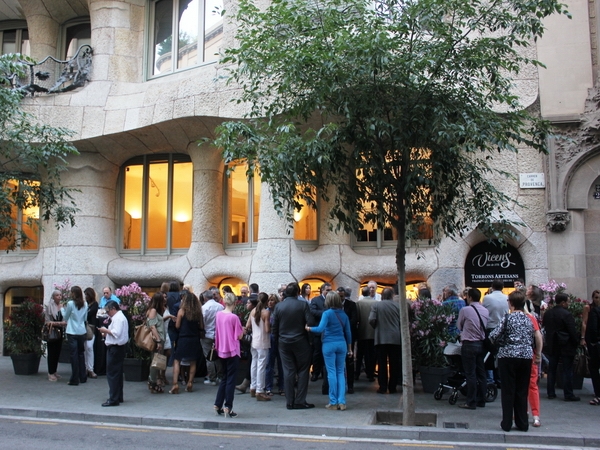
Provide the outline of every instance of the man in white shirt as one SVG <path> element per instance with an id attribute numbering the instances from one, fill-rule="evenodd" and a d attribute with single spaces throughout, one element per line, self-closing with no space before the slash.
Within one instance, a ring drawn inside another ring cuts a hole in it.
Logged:
<path id="1" fill-rule="evenodd" d="M 204 354 L 206 358 L 207 370 L 207 377 L 203 384 L 216 386 L 218 377 L 222 374 L 222 369 L 221 362 L 218 358 L 215 362 L 207 360 L 209 353 L 213 346 L 215 338 L 215 330 L 216 316 L 218 312 L 224 310 L 224 306 L 214 300 L 214 291 L 208 290 L 202 294 L 206 301 L 202 307 L 202 311 L 204 320 L 205 333 L 205 337 L 201 339 L 201 343 Z"/>
<path id="2" fill-rule="evenodd" d="M 106 303 L 105 308 L 111 320 L 108 328 L 104 327 L 99 328 L 98 331 L 104 336 L 107 349 L 106 374 L 109 387 L 109 397 L 107 401 L 101 405 L 104 407 L 113 406 L 118 406 L 123 400 L 123 365 L 126 353 L 126 346 L 129 340 L 129 328 L 127 320 L 117 303 L 111 300 Z"/>

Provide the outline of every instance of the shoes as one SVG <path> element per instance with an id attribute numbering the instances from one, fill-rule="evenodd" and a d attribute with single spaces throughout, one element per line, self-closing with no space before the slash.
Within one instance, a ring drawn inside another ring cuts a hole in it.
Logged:
<path id="1" fill-rule="evenodd" d="M 396 394 L 397 392 L 397 390 L 395 389 L 389 389 L 389 393 L 392 394 Z"/>
<path id="2" fill-rule="evenodd" d="M 119 402 L 112 402 L 108 400 L 105 402 L 100 406 L 105 407 L 119 406 Z"/>
<path id="3" fill-rule="evenodd" d="M 571 402 L 575 402 L 580 401 L 580 397 L 574 396 L 570 397 L 566 397 L 564 400 L 564 401 Z"/>
<path id="4" fill-rule="evenodd" d="M 476 406 L 472 406 L 466 403 L 465 404 L 461 404 L 460 403 L 459 408 L 472 410 L 476 410 Z"/>
<path id="5" fill-rule="evenodd" d="M 379 388 L 376 392 L 379 394 L 386 394 L 386 389 Z"/>
<path id="6" fill-rule="evenodd" d="M 250 389 L 250 396 L 253 398 L 257 397 L 256 396 L 256 389 Z"/>
<path id="7" fill-rule="evenodd" d="M 206 379 L 205 381 L 204 379 L 204 384 L 207 385 L 216 386 L 217 384 L 217 382 L 216 381 L 212 381 L 208 379 Z"/>
<path id="8" fill-rule="evenodd" d="M 278 392 L 280 396 L 285 396 L 285 391 L 283 390 L 279 390 L 279 392 Z"/>
<path id="9" fill-rule="evenodd" d="M 293 405 L 293 409 L 310 409 L 315 407 L 316 406 L 314 404 L 306 403 L 303 404 L 295 404 Z"/>
<path id="10" fill-rule="evenodd" d="M 286 407 L 288 410 L 292 410 L 294 409 L 293 405 L 287 404 L 286 403 Z"/>
<path id="11" fill-rule="evenodd" d="M 541 423 L 539 417 L 535 416 L 534 415 L 533 422 L 533 427 L 540 427 L 541 425 Z"/>
<path id="12" fill-rule="evenodd" d="M 343 411 L 347 410 L 346 409 L 346 404 L 339 404 L 338 406 L 338 410 Z"/>
<path id="13" fill-rule="evenodd" d="M 240 393 L 244 394 L 250 385 L 250 380 L 246 379 L 244 379 L 242 383 L 239 385 L 235 386 L 235 389 L 239 391 Z"/>
<path id="14" fill-rule="evenodd" d="M 98 377 L 97 374 L 96 375 L 93 371 L 89 371 L 88 369 L 87 374 L 88 378 L 95 379 Z"/>
<path id="15" fill-rule="evenodd" d="M 220 416 L 224 414 L 224 410 L 221 408 L 215 405 L 214 404 L 214 408 L 216 415 Z"/>
<path id="16" fill-rule="evenodd" d="M 255 395 L 257 401 L 271 401 L 271 397 L 263 393 L 258 393 Z"/>
<path id="17" fill-rule="evenodd" d="M 598 397 L 596 397 L 588 402 L 590 403 L 588 404 L 596 406 L 600 405 L 600 398 Z"/>
<path id="18" fill-rule="evenodd" d="M 188 383 L 185 389 L 186 392 L 193 392 L 193 383 Z"/>
<path id="19" fill-rule="evenodd" d="M 176 384 L 168 391 L 170 395 L 171 394 L 179 394 L 179 384 Z"/>
<path id="20" fill-rule="evenodd" d="M 233 418 L 237 417 L 237 413 L 236 413 L 231 409 L 226 407 L 222 409 L 225 415 L 225 417 L 232 418 Z"/>
<path id="21" fill-rule="evenodd" d="M 349 387 L 348 390 L 348 392 L 346 393 L 350 394 L 354 394 L 354 392 L 355 392 L 353 387 Z"/>
<path id="22" fill-rule="evenodd" d="M 57 381 L 57 377 L 56 376 L 52 374 L 48 374 L 48 380 L 52 382 L 56 382 Z"/>
<path id="23" fill-rule="evenodd" d="M 270 391 L 266 391 L 265 395 L 266 395 L 270 397 L 274 396 L 273 392 L 269 390 Z"/>
<path id="24" fill-rule="evenodd" d="M 475 405 L 480 408 L 487 406 L 486 405 L 486 403 L 484 402 L 479 402 Z"/>
<path id="25" fill-rule="evenodd" d="M 554 394 L 548 394 L 547 397 L 549 399 L 555 399 L 556 397 L 556 395 Z"/>
<path id="26" fill-rule="evenodd" d="M 60 379 L 63 377 L 61 376 L 60 376 L 56 371 L 53 375 L 58 379 Z"/>
<path id="27" fill-rule="evenodd" d="M 325 408 L 329 410 L 338 410 L 338 405 L 336 404 L 327 403 L 329 404 L 325 405 Z"/>
<path id="28" fill-rule="evenodd" d="M 512 425 L 512 424 L 508 426 L 505 426 L 501 421 L 501 424 L 500 425 L 503 430 L 503 431 L 508 432 L 510 432 Z"/>
<path id="29" fill-rule="evenodd" d="M 68 384 L 68 385 L 73 386 L 77 386 L 80 384 L 78 383 L 77 383 L 69 381 Z"/>

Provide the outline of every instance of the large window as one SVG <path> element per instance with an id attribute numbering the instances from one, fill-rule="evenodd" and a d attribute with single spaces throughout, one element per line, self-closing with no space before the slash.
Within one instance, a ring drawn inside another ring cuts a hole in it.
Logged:
<path id="1" fill-rule="evenodd" d="M 170 154 L 146 156 L 129 161 L 123 168 L 122 177 L 123 187 L 121 225 L 122 235 L 122 251 L 140 254 L 154 253 L 169 254 L 178 251 L 182 252 L 188 249 L 191 243 L 192 217 L 193 170 L 189 155 Z"/>
<path id="2" fill-rule="evenodd" d="M 149 59 L 152 63 L 148 73 L 153 76 L 172 72 L 195 66 L 204 62 L 216 61 L 223 33 L 223 23 L 221 13 L 223 5 L 222 0 L 152 0 L 150 4 L 151 38 Z"/>
<path id="3" fill-rule="evenodd" d="M 306 204 L 304 200 L 300 199 L 299 202 L 302 206 L 301 211 L 294 211 L 294 239 L 297 241 L 314 242 L 318 240 L 318 228 L 317 211 Z M 313 193 L 312 198 L 316 200 L 316 194 Z"/>
<path id="4" fill-rule="evenodd" d="M 17 208 L 14 203 L 20 197 L 19 204 L 27 204 L 30 200 L 31 190 L 36 190 L 39 186 L 39 182 L 35 181 L 27 181 L 9 180 L 4 185 L 2 191 L 2 196 L 9 199 L 14 199 L 9 201 L 12 205 L 9 211 L 2 211 L 3 217 L 2 222 L 5 226 L 1 229 L 0 250 L 32 251 L 38 249 L 39 217 L 39 207 L 35 206 L 31 206 L 21 209 Z"/>
<path id="5" fill-rule="evenodd" d="M 251 181 L 248 181 L 246 173 L 247 169 L 247 165 L 238 165 L 229 167 L 229 176 L 226 175 L 225 197 L 226 201 L 225 209 L 226 213 L 226 244 L 244 244 L 252 246 L 258 241 L 259 209 L 261 189 L 260 180 L 258 175 L 254 176 Z"/>
<path id="6" fill-rule="evenodd" d="M 1 54 L 15 53 L 19 53 L 30 56 L 30 47 L 27 27 L 26 22 L 15 21 L 6 22 L 0 23 L 0 36 Z"/>

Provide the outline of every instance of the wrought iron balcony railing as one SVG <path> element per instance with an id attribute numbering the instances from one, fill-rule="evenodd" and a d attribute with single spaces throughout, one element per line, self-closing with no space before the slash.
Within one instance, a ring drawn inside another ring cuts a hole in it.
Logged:
<path id="1" fill-rule="evenodd" d="M 29 62 L 23 61 L 23 63 L 27 68 L 26 73 L 23 77 L 13 76 L 12 80 L 13 88 L 21 90 L 33 96 L 37 93 L 45 93 L 52 94 L 70 91 L 83 86 L 88 81 L 92 67 L 92 55 L 93 51 L 90 45 L 82 45 L 71 59 L 65 61 L 59 60 L 51 56 L 47 57 L 39 63 L 33 64 Z"/>

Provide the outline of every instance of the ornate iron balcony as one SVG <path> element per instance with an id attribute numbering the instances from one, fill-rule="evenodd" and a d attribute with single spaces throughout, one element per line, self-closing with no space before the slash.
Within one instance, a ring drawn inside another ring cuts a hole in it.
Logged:
<path id="1" fill-rule="evenodd" d="M 49 56 L 40 62 L 35 64 L 25 61 L 21 61 L 27 68 L 25 76 L 21 77 L 15 76 L 12 77 L 13 88 L 21 90 L 33 96 L 37 93 L 45 93 L 52 94 L 70 91 L 83 86 L 89 81 L 89 77 L 92 66 L 92 55 L 93 51 L 90 45 L 82 45 L 71 59 L 64 61 Z"/>

